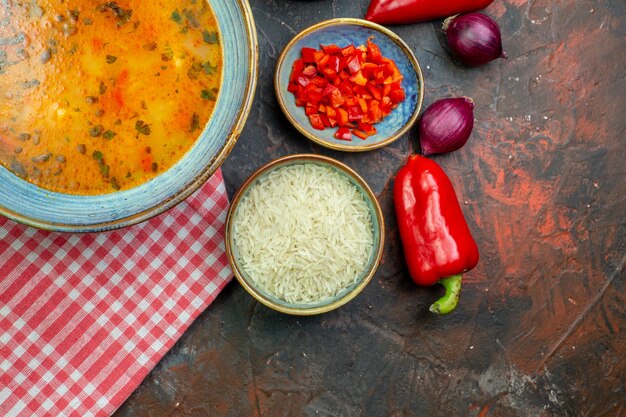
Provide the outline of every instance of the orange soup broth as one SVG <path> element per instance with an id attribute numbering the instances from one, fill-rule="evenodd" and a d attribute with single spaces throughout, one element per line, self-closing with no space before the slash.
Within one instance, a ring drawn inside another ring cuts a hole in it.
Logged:
<path id="1" fill-rule="evenodd" d="M 87 195 L 102 194 L 138 186 L 171 167 L 190 149 L 206 124 L 214 107 L 221 79 L 222 57 L 217 23 L 208 3 L 202 0 L 122 0 L 115 2 L 33 0 L 0 5 L 0 20 L 9 23 L 0 27 L 0 163 L 17 175 L 45 189 L 65 193 Z"/>

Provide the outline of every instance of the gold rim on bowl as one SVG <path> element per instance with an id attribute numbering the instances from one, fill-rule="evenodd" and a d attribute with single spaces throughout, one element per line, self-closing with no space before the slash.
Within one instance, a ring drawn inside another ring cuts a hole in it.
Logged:
<path id="1" fill-rule="evenodd" d="M 409 130 L 418 118 L 423 103 L 424 93 L 424 79 L 422 71 L 418 61 L 411 49 L 398 35 L 385 27 L 375 23 L 366 20 L 354 18 L 336 18 L 320 22 L 305 29 L 296 35 L 283 49 L 278 59 L 275 71 L 274 82 L 275 94 L 283 112 L 290 122 L 298 131 L 309 139 L 323 146 L 331 149 L 352 152 L 361 152 L 381 148 L 397 140 Z M 337 143 L 333 143 L 320 138 L 303 128 L 291 114 L 284 101 L 285 100 L 281 91 L 279 76 L 285 63 L 285 57 L 288 52 L 296 43 L 309 34 L 321 28 L 346 24 L 366 27 L 371 28 L 385 35 L 395 42 L 407 56 L 415 71 L 420 85 L 417 103 L 414 113 L 404 126 L 388 138 L 380 142 L 372 144 L 360 146 L 349 146 Z"/>
<path id="2" fill-rule="evenodd" d="M 315 154 L 295 154 L 278 158 L 260 167 L 242 184 L 233 198 L 227 217 L 225 228 L 225 246 L 228 259 L 237 280 L 250 295 L 265 306 L 286 314 L 305 316 L 325 313 L 335 309 L 347 303 L 356 297 L 369 283 L 377 271 L 383 253 L 385 237 L 385 229 L 382 211 L 377 198 L 369 186 L 359 174 L 348 166 L 332 158 Z M 232 233 L 235 212 L 239 203 L 251 184 L 252 184 L 263 174 L 286 163 L 295 161 L 300 162 L 319 162 L 331 165 L 346 173 L 355 180 L 364 191 L 373 204 L 375 214 L 373 221 L 377 223 L 380 237 L 378 244 L 375 248 L 374 260 L 366 274 L 355 288 L 339 299 L 325 305 L 308 308 L 292 307 L 276 303 L 261 292 L 245 278 L 235 258 L 232 246 L 233 242 Z"/>

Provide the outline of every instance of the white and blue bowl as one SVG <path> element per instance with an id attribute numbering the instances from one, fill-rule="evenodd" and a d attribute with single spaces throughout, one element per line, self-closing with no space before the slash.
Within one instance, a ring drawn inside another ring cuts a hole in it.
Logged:
<path id="1" fill-rule="evenodd" d="M 240 135 L 252 104 L 257 78 L 258 51 L 256 30 L 251 10 L 247 0 L 207 0 L 214 11 L 219 27 L 223 58 L 223 73 L 220 90 L 214 111 L 195 144 L 181 160 L 167 171 L 142 185 L 128 190 L 97 196 L 81 196 L 64 194 L 48 191 L 23 180 L 0 165 L 0 214 L 19 222 L 42 229 L 69 232 L 92 232 L 116 229 L 141 222 L 165 211 L 182 201 L 203 184 L 218 168 L 224 161 Z"/>
<path id="2" fill-rule="evenodd" d="M 321 145 L 332 149 L 353 152 L 371 150 L 385 146 L 395 141 L 407 132 L 417 119 L 422 105 L 424 93 L 424 79 L 419 63 L 411 50 L 401 38 L 393 32 L 382 26 L 365 20 L 349 18 L 337 18 L 321 22 L 306 29 L 294 37 L 286 46 L 278 59 L 274 80 L 277 99 L 284 113 L 289 120 L 304 136 Z M 303 108 L 296 106 L 294 95 L 287 90 L 293 63 L 301 56 L 301 48 L 306 47 L 319 49 L 321 45 L 335 44 L 342 48 L 352 44 L 356 46 L 365 44 L 370 36 L 380 48 L 383 56 L 393 59 L 404 78 L 402 84 L 407 98 L 383 120 L 375 125 L 378 133 L 363 140 L 354 136 L 351 142 L 334 138 L 337 128 L 318 130 L 313 128 Z"/>

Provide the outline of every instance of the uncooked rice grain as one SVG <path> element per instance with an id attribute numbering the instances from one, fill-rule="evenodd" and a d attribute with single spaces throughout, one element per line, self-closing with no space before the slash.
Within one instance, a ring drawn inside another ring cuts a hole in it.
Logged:
<path id="1" fill-rule="evenodd" d="M 234 220 L 233 236 L 240 266 L 254 283 L 266 292 L 289 303 L 304 304 L 316 303 L 336 295 L 343 289 L 353 284 L 368 265 L 374 242 L 372 219 L 366 202 L 360 191 L 344 176 L 327 166 L 309 163 L 281 167 L 271 172 L 261 180 L 252 184 L 238 206 Z"/>

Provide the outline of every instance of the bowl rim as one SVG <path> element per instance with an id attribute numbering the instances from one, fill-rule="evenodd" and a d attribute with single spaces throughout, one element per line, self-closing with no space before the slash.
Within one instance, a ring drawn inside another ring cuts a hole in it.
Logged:
<path id="1" fill-rule="evenodd" d="M 276 96 L 282 111 L 293 126 L 302 134 L 314 142 L 331 149 L 352 152 L 361 152 L 380 148 L 388 145 L 400 138 L 413 126 L 419 116 L 423 102 L 425 89 L 423 72 L 417 59 L 412 50 L 399 35 L 383 26 L 367 20 L 355 18 L 333 18 L 315 24 L 306 28 L 294 36 L 291 40 L 283 49 L 277 61 L 274 78 L 274 87 Z M 367 27 L 376 30 L 389 38 L 398 45 L 407 56 L 415 71 L 420 85 L 417 103 L 414 113 L 404 126 L 395 133 L 384 140 L 376 143 L 359 146 L 349 146 L 338 143 L 332 143 L 320 138 L 303 128 L 295 119 L 287 108 L 280 84 L 279 77 L 285 63 L 285 59 L 288 52 L 296 43 L 306 36 L 322 28 L 343 25 L 351 25 Z"/>
<path id="2" fill-rule="evenodd" d="M 161 214 L 176 206 L 196 191 L 219 169 L 234 147 L 242 132 L 252 107 L 257 85 L 259 56 L 258 37 L 254 17 L 248 0 L 235 0 L 241 12 L 245 27 L 246 39 L 250 46 L 248 53 L 248 57 L 250 65 L 248 81 L 244 92 L 242 105 L 234 120 L 232 128 L 222 147 L 201 172 L 190 181 L 182 186 L 179 191 L 168 198 L 142 211 L 119 219 L 97 223 L 79 224 L 71 224 L 48 222 L 19 213 L 0 205 L 0 215 L 22 224 L 43 230 L 57 232 L 84 233 L 110 231 L 141 223 Z"/>
<path id="3" fill-rule="evenodd" d="M 385 223 L 380 203 L 370 187 L 360 175 L 347 165 L 333 158 L 321 155 L 304 153 L 305 154 L 293 154 L 277 158 L 265 164 L 252 173 L 239 188 L 232 200 L 227 216 L 225 227 L 225 245 L 227 257 L 237 281 L 254 299 L 268 307 L 279 312 L 293 315 L 306 316 L 321 314 L 336 309 L 352 300 L 370 283 L 380 264 L 385 244 Z M 375 248 L 374 261 L 367 273 L 354 289 L 331 303 L 310 308 L 297 308 L 276 303 L 262 293 L 244 277 L 238 264 L 235 259 L 233 249 L 232 229 L 234 222 L 234 215 L 240 201 L 249 188 L 260 176 L 290 162 L 302 162 L 321 163 L 331 165 L 347 174 L 358 183 L 372 203 L 375 215 L 374 221 L 379 225 L 379 242 Z"/>

